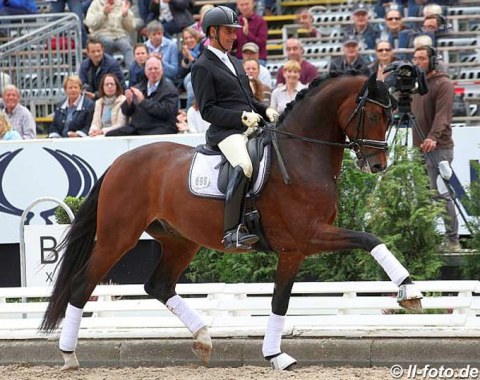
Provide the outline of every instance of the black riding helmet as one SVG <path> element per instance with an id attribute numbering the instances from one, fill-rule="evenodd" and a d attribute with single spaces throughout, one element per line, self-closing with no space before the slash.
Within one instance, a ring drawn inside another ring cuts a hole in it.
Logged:
<path id="1" fill-rule="evenodd" d="M 209 28 L 209 27 L 214 26 L 224 26 L 238 28 L 242 27 L 239 22 L 238 18 L 235 12 L 231 9 L 225 6 L 217 6 L 217 7 L 209 9 L 205 14 L 202 21 L 202 27 L 204 32 L 207 37 Z"/>

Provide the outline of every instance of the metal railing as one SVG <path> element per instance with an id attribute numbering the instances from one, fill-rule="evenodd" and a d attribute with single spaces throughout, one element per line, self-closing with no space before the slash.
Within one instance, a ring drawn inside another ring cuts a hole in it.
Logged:
<path id="1" fill-rule="evenodd" d="M 30 109 L 34 117 L 43 117 L 53 112 L 54 106 L 64 97 L 63 82 L 66 76 L 77 72 L 82 58 L 81 37 L 81 26 L 80 21 L 74 13 L 60 13 L 58 14 L 46 14 L 0 17 L 0 38 L 3 42 L 0 46 L 0 72 L 8 75 L 11 83 L 16 85 L 21 90 L 21 102 Z M 0 76 L 0 88 L 3 89 L 6 81 L 5 76 Z"/>

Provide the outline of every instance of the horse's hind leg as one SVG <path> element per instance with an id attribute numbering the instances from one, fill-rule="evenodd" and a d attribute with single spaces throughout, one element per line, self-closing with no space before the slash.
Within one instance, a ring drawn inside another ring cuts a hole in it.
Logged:
<path id="1" fill-rule="evenodd" d="M 265 358 L 270 361 L 273 369 L 282 370 L 288 369 L 296 363 L 296 360 L 289 355 L 281 351 L 281 340 L 286 318 L 287 311 L 294 281 L 300 267 L 304 260 L 305 256 L 298 254 L 285 254 L 279 254 L 279 258 L 275 280 L 275 285 L 272 300 L 272 311 L 269 318 L 263 344 L 262 351 Z"/>
<path id="2" fill-rule="evenodd" d="M 178 236 L 158 236 L 158 240 L 162 243 L 162 255 L 158 264 L 152 275 L 145 285 L 145 291 L 150 295 L 165 304 L 170 311 L 180 319 L 193 335 L 194 339 L 194 343 L 192 349 L 195 355 L 204 362 L 208 363 L 212 349 L 212 345 L 206 324 L 197 312 L 193 309 L 174 291 L 179 277 L 187 267 L 201 246 Z"/>
<path id="3" fill-rule="evenodd" d="M 124 234 L 123 240 L 119 236 L 111 238 L 113 234 L 103 234 L 103 239 L 99 237 L 91 256 L 87 264 L 78 274 L 74 276 L 71 287 L 71 298 L 66 310 L 65 316 L 59 341 L 59 347 L 62 352 L 64 363 L 62 370 L 71 370 L 79 368 L 79 364 L 75 353 L 83 310 L 97 284 L 102 281 L 114 265 L 125 253 L 136 245 L 138 238 Z"/>

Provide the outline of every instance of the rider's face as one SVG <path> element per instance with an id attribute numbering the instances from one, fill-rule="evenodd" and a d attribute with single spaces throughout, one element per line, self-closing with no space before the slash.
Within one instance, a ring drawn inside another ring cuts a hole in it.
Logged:
<path id="1" fill-rule="evenodd" d="M 213 44 L 213 46 L 219 48 L 223 48 L 229 51 L 232 49 L 232 46 L 235 40 L 237 39 L 236 28 L 233 27 L 221 26 L 218 29 L 218 41 L 216 39 Z M 216 46 L 217 41 L 218 43 L 219 41 L 221 46 Z M 213 32 L 216 33 L 216 31 Z"/>

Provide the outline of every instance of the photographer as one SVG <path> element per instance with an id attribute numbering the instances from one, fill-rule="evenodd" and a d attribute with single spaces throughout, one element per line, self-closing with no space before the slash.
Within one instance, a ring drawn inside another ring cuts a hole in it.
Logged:
<path id="1" fill-rule="evenodd" d="M 415 146 L 420 148 L 425 155 L 426 166 L 431 188 L 437 192 L 437 198 L 446 202 L 446 215 L 444 219 L 446 234 L 446 248 L 451 251 L 460 251 L 458 232 L 458 222 L 454 203 L 449 192 L 439 191 L 437 180 L 440 174 L 439 166 L 447 167 L 451 174 L 450 164 L 453 160 L 453 146 L 451 121 L 452 117 L 452 107 L 454 95 L 454 86 L 448 75 L 438 69 L 436 51 L 428 46 L 420 46 L 415 49 L 413 61 L 416 66 L 425 72 L 428 86 L 428 93 L 422 96 L 419 94 L 413 95 L 412 110 L 417 122 L 413 132 L 413 142 Z M 451 178 L 442 171 L 445 180 Z"/>

